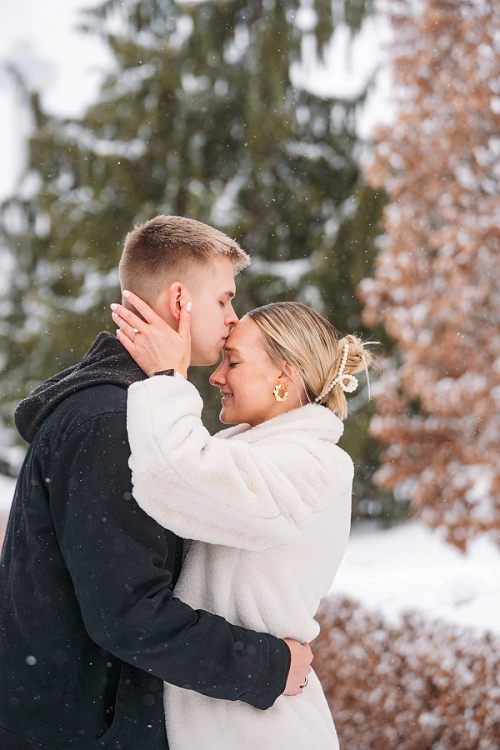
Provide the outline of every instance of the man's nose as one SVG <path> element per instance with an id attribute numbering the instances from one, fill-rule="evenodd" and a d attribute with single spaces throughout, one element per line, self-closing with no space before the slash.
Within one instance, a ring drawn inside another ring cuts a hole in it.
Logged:
<path id="1" fill-rule="evenodd" d="M 233 307 L 231 303 L 229 309 L 227 317 L 226 315 L 225 324 L 230 327 L 231 327 L 235 326 L 238 322 L 238 317 L 235 312 Z"/>

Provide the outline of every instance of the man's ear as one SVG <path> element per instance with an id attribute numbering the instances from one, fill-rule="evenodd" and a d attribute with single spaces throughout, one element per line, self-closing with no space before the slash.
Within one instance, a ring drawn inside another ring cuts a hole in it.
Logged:
<path id="1" fill-rule="evenodd" d="M 174 320 L 179 321 L 180 317 L 181 307 L 181 301 L 184 295 L 184 288 L 181 282 L 173 282 L 169 288 L 168 293 L 168 307 L 170 314 L 174 319 Z"/>

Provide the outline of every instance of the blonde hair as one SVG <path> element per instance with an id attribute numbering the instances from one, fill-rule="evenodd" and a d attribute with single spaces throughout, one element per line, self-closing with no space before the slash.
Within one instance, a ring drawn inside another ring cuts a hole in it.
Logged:
<path id="1" fill-rule="evenodd" d="M 363 341 L 355 336 L 348 335 L 339 340 L 338 334 L 332 324 L 313 309 L 296 302 L 278 302 L 260 307 L 248 313 L 261 329 L 265 346 L 273 362 L 282 369 L 286 362 L 297 369 L 301 374 L 306 396 L 311 403 L 322 394 L 339 374 L 345 348 L 347 345 L 347 356 L 343 372 L 349 376 L 364 370 L 368 376 L 368 369 L 372 358 Z M 343 421 L 348 413 L 347 397 L 338 382 L 332 389 L 321 398 L 320 403 L 335 413 Z"/>
<path id="2" fill-rule="evenodd" d="M 198 221 L 179 216 L 166 216 L 160 215 L 135 228 L 127 234 L 119 267 L 121 288 L 133 291 L 148 303 L 153 304 L 158 296 L 169 283 L 178 280 L 184 280 L 193 266 L 202 266 L 215 257 L 227 257 L 233 264 L 235 275 L 250 263 L 250 258 L 235 241 L 216 229 Z"/>

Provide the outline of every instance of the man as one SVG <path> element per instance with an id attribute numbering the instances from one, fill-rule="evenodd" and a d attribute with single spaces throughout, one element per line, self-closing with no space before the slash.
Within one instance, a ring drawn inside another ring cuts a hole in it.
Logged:
<path id="1" fill-rule="evenodd" d="M 80 363 L 40 385 L 16 410 L 16 424 L 22 436 L 31 444 L 19 476 L 0 566 L 0 748 L 7 750 L 112 748 L 116 750 L 165 750 L 168 746 L 163 719 L 162 680 L 223 700 L 240 700 L 263 710 L 271 706 L 280 694 L 297 695 L 312 661 L 309 647 L 232 625 L 216 615 L 193 610 L 171 595 L 182 561 L 182 541 L 143 513 L 132 497 L 126 422 L 127 386 L 146 377 L 117 340 L 103 332 Z M 168 324 L 176 328 L 184 293 L 197 302 L 192 313 L 192 365 L 215 364 L 230 330 L 237 320 L 232 307 L 235 274 L 248 263 L 248 256 L 229 238 L 206 225 L 183 218 L 159 216 L 128 234 L 120 266 L 121 289 L 137 291 Z"/>

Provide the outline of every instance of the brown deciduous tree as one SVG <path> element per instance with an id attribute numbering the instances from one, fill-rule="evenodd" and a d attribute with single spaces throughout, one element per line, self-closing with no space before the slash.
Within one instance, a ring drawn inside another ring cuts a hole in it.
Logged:
<path id="1" fill-rule="evenodd" d="M 378 134 L 376 152 L 368 174 L 373 186 L 384 185 L 390 200 L 385 212 L 385 235 L 374 279 L 365 279 L 361 286 L 366 324 L 382 323 L 397 347 L 382 379 L 377 412 L 371 423 L 372 434 L 388 445 L 377 478 L 381 487 L 402 488 L 410 495 L 415 512 L 431 527 L 444 526 L 449 540 L 464 550 L 468 540 L 482 530 L 500 531 L 500 19 L 500 4 L 475 0 L 423 0 L 418 4 L 396 0 L 389 6 L 394 26 L 394 75 L 398 105 L 397 122 Z"/>

